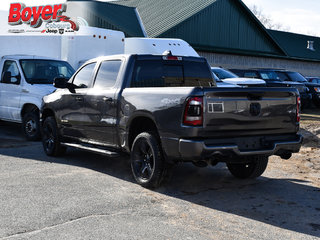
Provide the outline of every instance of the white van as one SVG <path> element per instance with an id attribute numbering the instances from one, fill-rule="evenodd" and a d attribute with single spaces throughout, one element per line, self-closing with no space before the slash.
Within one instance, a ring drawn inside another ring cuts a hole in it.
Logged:
<path id="1" fill-rule="evenodd" d="M 0 120 L 22 123 L 25 135 L 28 140 L 37 140 L 40 136 L 39 109 L 40 109 L 43 96 L 50 94 L 55 90 L 52 83 L 55 78 L 59 77 L 69 79 L 80 64 L 89 59 L 100 56 L 124 53 L 124 34 L 121 32 L 90 27 L 81 27 L 80 31 L 75 33 L 57 34 L 31 33 L 33 34 L 4 34 L 0 36 L 0 41 L 1 45 L 0 54 L 1 59 L 0 64 L 1 73 L 0 84 Z"/>

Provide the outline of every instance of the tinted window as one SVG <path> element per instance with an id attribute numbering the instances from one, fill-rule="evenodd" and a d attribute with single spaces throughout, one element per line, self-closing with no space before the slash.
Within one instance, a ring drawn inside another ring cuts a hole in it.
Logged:
<path id="1" fill-rule="evenodd" d="M 217 74 L 215 75 L 217 76 L 221 79 L 232 78 L 238 78 L 238 76 L 226 70 L 222 69 L 212 69 L 213 73 Z"/>
<path id="2" fill-rule="evenodd" d="M 258 78 L 258 76 L 256 72 L 246 72 L 242 75 L 245 77 L 250 78 Z"/>
<path id="3" fill-rule="evenodd" d="M 135 67 L 133 78 L 131 85 L 131 87 L 160 87 L 164 86 L 164 80 L 162 77 L 163 69 L 162 65 L 158 64 L 157 63 L 156 65 L 154 61 L 137 61 Z"/>
<path id="4" fill-rule="evenodd" d="M 121 61 L 105 61 L 103 62 L 102 62 L 97 75 L 96 78 L 94 86 L 96 88 L 106 88 L 114 86 L 118 75 L 121 64 Z"/>
<path id="5" fill-rule="evenodd" d="M 307 82 L 307 81 L 300 73 L 296 72 L 287 72 L 287 74 L 290 78 L 292 81 L 299 82 Z"/>
<path id="6" fill-rule="evenodd" d="M 231 72 L 235 74 L 239 77 L 244 77 L 244 71 L 239 70 L 235 69 L 230 69 Z"/>
<path id="7" fill-rule="evenodd" d="M 279 78 L 275 72 L 273 71 L 260 71 L 261 78 L 264 80 L 279 80 Z"/>
<path id="8" fill-rule="evenodd" d="M 184 65 L 184 75 L 185 81 L 183 85 L 181 86 L 210 86 L 214 83 L 211 71 L 206 62 L 196 62 L 186 61 Z"/>
<path id="9" fill-rule="evenodd" d="M 167 87 L 190 86 L 212 86 L 214 83 L 210 70 L 206 62 L 178 61 L 173 61 L 169 63 L 169 61 L 154 60 L 148 61 L 142 61 L 136 61 L 133 77 L 131 84 L 131 87 Z"/>
<path id="10" fill-rule="evenodd" d="M 74 78 L 73 83 L 76 87 L 81 88 L 88 88 L 90 85 L 92 78 L 93 71 L 96 63 L 90 63 L 82 68 L 77 74 Z"/>
<path id="11" fill-rule="evenodd" d="M 280 80 L 283 81 L 290 81 L 290 80 L 286 74 L 282 72 L 277 72 L 277 74 Z"/>
<path id="12" fill-rule="evenodd" d="M 164 65 L 163 68 L 165 78 L 164 79 L 164 86 L 169 86 L 173 87 L 178 86 L 183 86 L 184 82 L 183 73 L 183 66 L 181 65 L 173 66 L 175 65 Z"/>
<path id="13" fill-rule="evenodd" d="M 3 83 L 12 84 L 19 84 L 20 82 L 20 75 L 18 67 L 15 61 L 13 61 L 7 60 L 9 61 L 5 61 L 3 69 L 1 82 Z M 9 72 L 11 74 L 11 78 L 7 79 L 4 78 L 5 72 Z"/>
<path id="14" fill-rule="evenodd" d="M 313 78 L 312 83 L 315 83 L 320 84 L 320 79 L 314 79 Z"/>

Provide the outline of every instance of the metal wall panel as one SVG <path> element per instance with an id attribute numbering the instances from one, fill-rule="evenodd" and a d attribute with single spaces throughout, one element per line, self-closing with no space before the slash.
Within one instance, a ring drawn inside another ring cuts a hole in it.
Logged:
<path id="1" fill-rule="evenodd" d="M 158 36 L 161 37 L 167 37 L 182 38 L 198 49 L 203 48 L 214 51 L 217 49 L 223 50 L 227 49 L 230 51 L 235 50 L 245 52 L 256 52 L 274 55 L 283 55 L 283 53 L 278 46 L 272 39 L 264 28 L 256 22 L 257 21 L 248 14 L 246 9 L 241 6 L 238 1 L 232 0 L 219 0 L 209 6 L 183 22 L 175 26 L 166 32 Z"/>

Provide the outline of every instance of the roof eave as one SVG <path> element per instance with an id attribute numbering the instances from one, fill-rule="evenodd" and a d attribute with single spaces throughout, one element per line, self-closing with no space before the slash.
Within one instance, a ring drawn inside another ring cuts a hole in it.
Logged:
<path id="1" fill-rule="evenodd" d="M 246 51 L 245 51 L 238 49 L 221 48 L 217 47 L 199 46 L 192 45 L 193 48 L 197 51 L 207 52 L 212 53 L 229 54 L 233 54 L 243 56 L 260 57 L 264 57 L 281 59 L 288 60 L 292 60 L 308 62 L 320 62 L 320 59 L 309 59 L 284 55 L 279 55 L 271 53 L 266 52 Z"/>

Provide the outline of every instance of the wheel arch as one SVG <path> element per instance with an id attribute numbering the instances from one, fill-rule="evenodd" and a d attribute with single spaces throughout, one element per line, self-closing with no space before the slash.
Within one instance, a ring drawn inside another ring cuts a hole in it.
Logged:
<path id="1" fill-rule="evenodd" d="M 36 112 L 36 113 L 40 114 L 40 112 L 39 108 L 36 104 L 30 103 L 25 103 L 21 109 L 20 116 L 21 114 L 21 119 L 23 119 L 23 117 L 24 117 L 26 113 L 32 112 Z"/>
<path id="2" fill-rule="evenodd" d="M 129 122 L 127 130 L 128 134 L 127 140 L 129 149 L 130 150 L 132 146 L 134 140 L 136 136 L 143 132 L 155 132 L 160 141 L 160 136 L 158 128 L 155 120 L 151 113 L 143 112 L 142 112 L 134 114 L 132 117 Z"/>
<path id="3" fill-rule="evenodd" d="M 51 116 L 55 118 L 55 114 L 53 110 L 50 108 L 45 108 L 42 110 L 41 119 L 42 121 L 48 117 Z"/>

